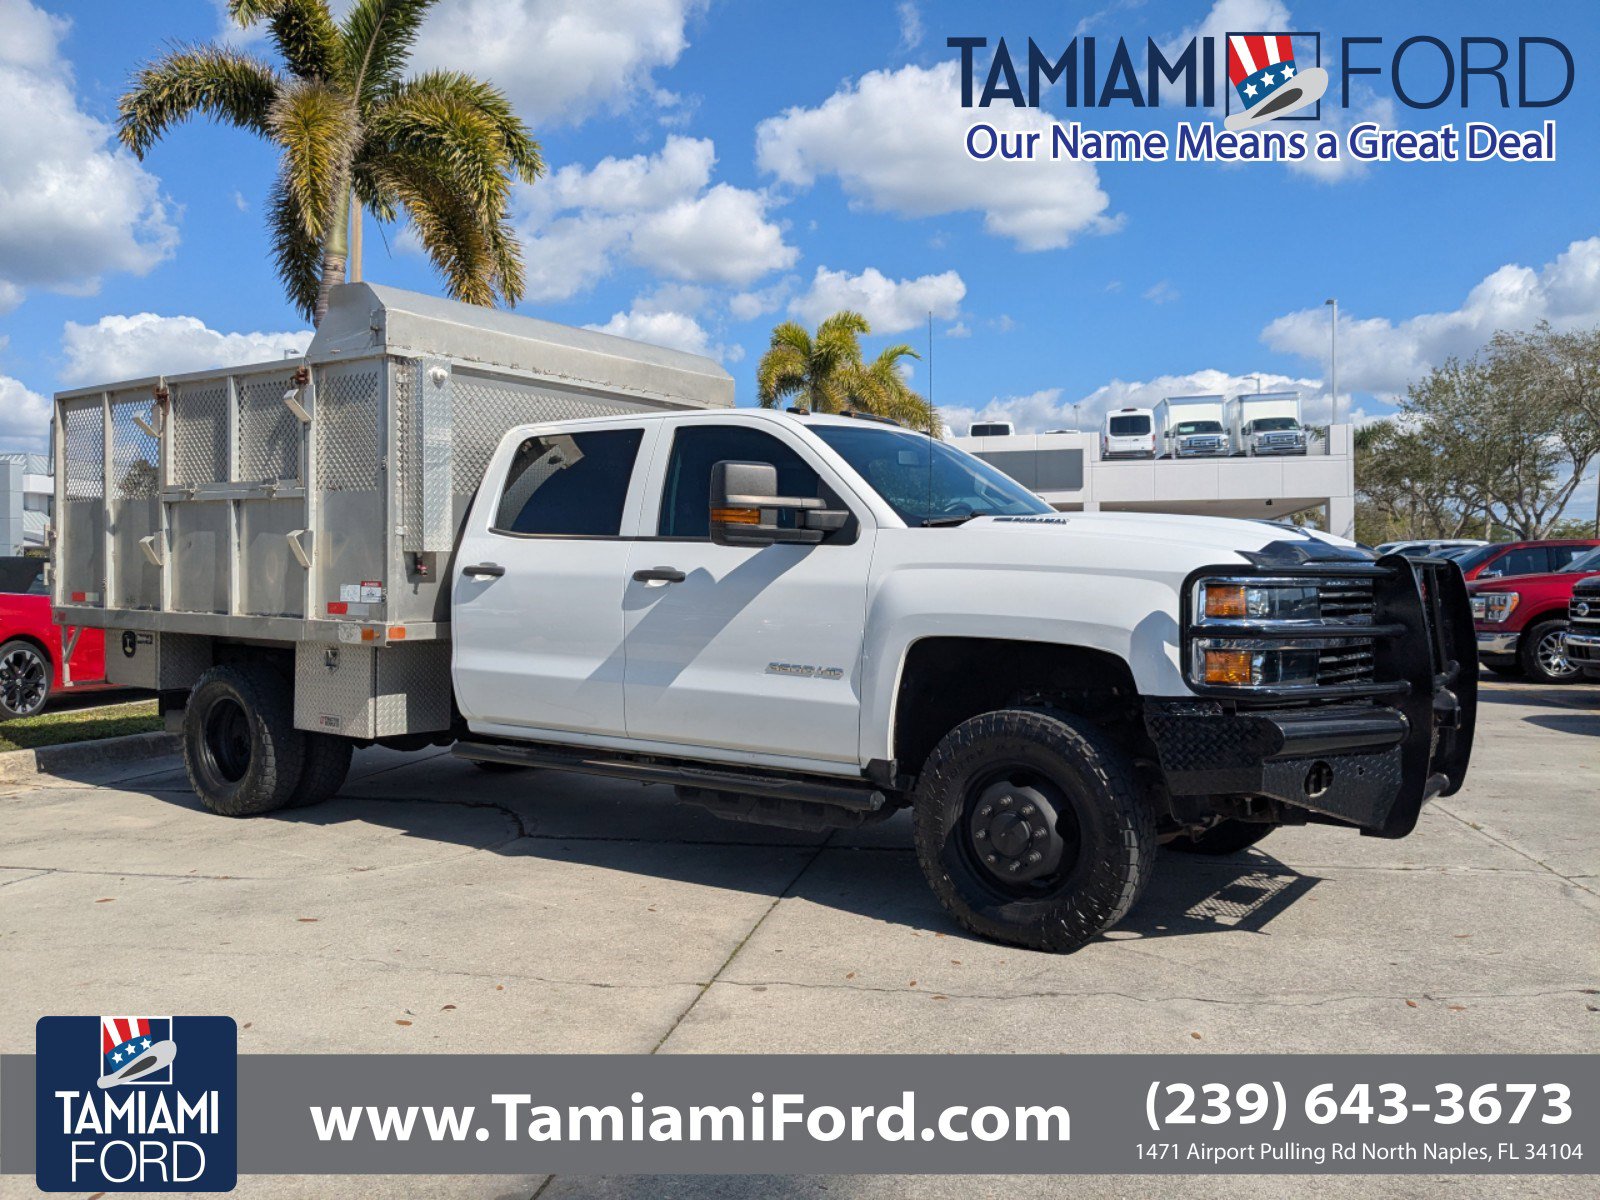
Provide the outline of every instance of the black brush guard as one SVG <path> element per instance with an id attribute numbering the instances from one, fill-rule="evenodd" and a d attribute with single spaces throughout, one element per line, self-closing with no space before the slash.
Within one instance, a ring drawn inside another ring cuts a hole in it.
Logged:
<path id="1" fill-rule="evenodd" d="M 1185 582 L 1180 653 L 1185 664 L 1191 662 L 1191 638 L 1209 634 L 1194 628 L 1188 606 L 1197 580 L 1206 577 L 1302 577 L 1309 580 L 1372 579 L 1375 604 L 1373 624 L 1358 631 L 1375 642 L 1372 679 L 1323 686 L 1250 692 L 1194 686 L 1195 698 L 1147 700 L 1146 725 L 1157 748 L 1168 790 L 1174 796 L 1264 796 L 1358 827 L 1367 835 L 1398 839 L 1413 831 L 1423 805 L 1432 797 L 1456 793 L 1465 779 L 1475 731 L 1478 668 L 1475 637 L 1465 585 L 1458 568 L 1449 561 L 1392 555 L 1379 560 L 1314 561 L 1251 567 L 1220 566 L 1197 571 Z M 1326 626 L 1287 630 L 1264 627 L 1249 630 L 1249 636 L 1286 641 L 1331 635 Z"/>

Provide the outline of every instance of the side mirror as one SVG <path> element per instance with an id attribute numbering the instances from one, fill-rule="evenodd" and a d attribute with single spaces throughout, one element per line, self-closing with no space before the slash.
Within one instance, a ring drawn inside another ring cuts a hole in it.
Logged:
<path id="1" fill-rule="evenodd" d="M 849 520 L 848 511 L 828 509 L 822 499 L 778 496 L 777 468 L 767 463 L 724 461 L 713 465 L 710 486 L 710 537 L 714 544 L 732 546 L 763 546 L 775 544 L 818 544 L 827 533 L 842 529 Z M 780 527 L 776 516 L 781 509 L 798 513 L 795 528 Z"/>

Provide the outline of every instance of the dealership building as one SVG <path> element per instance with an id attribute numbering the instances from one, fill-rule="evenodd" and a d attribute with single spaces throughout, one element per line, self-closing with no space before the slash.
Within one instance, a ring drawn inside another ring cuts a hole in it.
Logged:
<path id="1" fill-rule="evenodd" d="M 1140 511 L 1278 520 L 1299 513 L 1319 513 L 1321 527 L 1340 536 L 1354 536 L 1354 466 L 1350 424 L 1335 424 L 1313 438 L 1305 456 L 1204 458 L 1106 461 L 1100 457 L 1099 433 L 1093 431 L 950 438 L 951 443 L 979 456 L 1023 483 L 1061 511 Z"/>

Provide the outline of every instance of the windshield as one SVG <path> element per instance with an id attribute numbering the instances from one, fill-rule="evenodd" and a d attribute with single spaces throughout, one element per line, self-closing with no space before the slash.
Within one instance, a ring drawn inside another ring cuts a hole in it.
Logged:
<path id="1" fill-rule="evenodd" d="M 1574 559 L 1560 570 L 1564 572 L 1580 572 L 1600 570 L 1600 547 L 1596 547 Z"/>
<path id="2" fill-rule="evenodd" d="M 1011 425 L 1002 423 L 978 423 L 972 425 L 969 430 L 969 436 L 974 437 L 997 436 L 1006 436 L 1011 434 Z"/>
<path id="3" fill-rule="evenodd" d="M 1269 417 L 1258 419 L 1252 422 L 1252 429 L 1256 432 L 1291 431 L 1299 428 L 1298 422 L 1292 417 Z"/>
<path id="4" fill-rule="evenodd" d="M 1147 415 L 1136 415 L 1134 416 L 1114 416 L 1109 418 L 1108 425 L 1108 431 L 1113 436 L 1132 436 L 1148 434 L 1151 430 L 1151 418 Z"/>
<path id="5" fill-rule="evenodd" d="M 1176 427 L 1176 433 L 1180 435 L 1201 434 L 1214 434 L 1222 432 L 1222 427 L 1219 421 L 1198 420 L 1181 422 Z"/>
<path id="6" fill-rule="evenodd" d="M 922 434 L 883 428 L 819 425 L 812 430 L 835 451 L 912 527 L 981 515 L 1025 515 L 1054 513 L 1048 504 L 1008 476 L 983 461 Z"/>

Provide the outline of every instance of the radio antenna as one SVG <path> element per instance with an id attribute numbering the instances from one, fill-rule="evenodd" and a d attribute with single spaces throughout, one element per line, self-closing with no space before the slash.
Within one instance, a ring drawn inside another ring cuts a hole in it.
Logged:
<path id="1" fill-rule="evenodd" d="M 928 457 L 927 480 L 927 496 L 925 508 L 925 521 L 932 518 L 933 463 L 936 417 L 936 410 L 934 406 L 934 364 L 933 315 L 930 309 L 927 316 L 928 378 L 928 426 L 927 431 L 930 441 L 927 451 Z"/>

